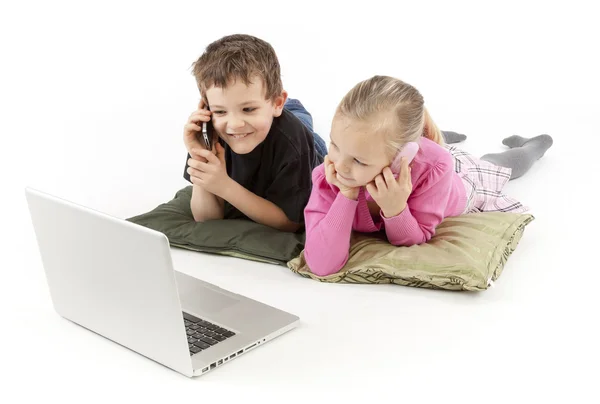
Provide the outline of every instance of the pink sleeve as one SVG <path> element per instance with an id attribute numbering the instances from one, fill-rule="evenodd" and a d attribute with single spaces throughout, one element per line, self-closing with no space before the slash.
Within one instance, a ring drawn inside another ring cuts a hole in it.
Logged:
<path id="1" fill-rule="evenodd" d="M 453 165 L 450 154 L 447 158 L 443 158 L 430 168 L 427 176 L 412 193 L 408 200 L 407 207 L 399 215 L 389 218 L 381 216 L 385 224 L 385 230 L 389 242 L 394 245 L 411 246 L 429 241 L 435 233 L 436 228 L 444 218 L 452 186 Z"/>
<path id="2" fill-rule="evenodd" d="M 313 170 L 313 183 L 311 195 L 304 211 L 305 218 L 306 236 L 304 255 L 307 265 L 313 273 L 319 276 L 326 276 L 337 272 L 344 266 L 349 256 L 350 240 L 355 213 L 359 202 L 349 199 L 329 185 L 325 178 L 322 164 Z"/>

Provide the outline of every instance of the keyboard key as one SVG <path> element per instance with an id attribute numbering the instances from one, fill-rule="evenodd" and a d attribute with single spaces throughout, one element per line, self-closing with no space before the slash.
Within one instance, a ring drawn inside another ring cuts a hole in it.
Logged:
<path id="1" fill-rule="evenodd" d="M 233 336 L 236 334 L 230 331 L 227 331 L 221 334 L 228 338 Z"/>
<path id="2" fill-rule="evenodd" d="M 192 346 L 194 347 L 190 348 L 190 351 L 194 353 L 197 353 L 202 351 L 202 349 L 196 346 Z"/>
<path id="3" fill-rule="evenodd" d="M 194 343 L 194 345 L 202 349 L 207 349 L 211 347 L 212 346 L 202 341 L 198 341 Z"/>
<path id="4" fill-rule="evenodd" d="M 197 339 L 200 339 L 206 337 L 205 335 L 199 333 L 195 333 L 191 336 Z"/>
<path id="5" fill-rule="evenodd" d="M 198 339 L 192 337 L 188 337 L 188 341 L 191 345 L 192 344 Z"/>
<path id="6" fill-rule="evenodd" d="M 215 339 L 215 340 L 220 342 L 225 340 L 227 338 L 225 337 L 217 334 L 216 333 L 214 337 L 213 335 L 213 339 Z"/>
<path id="7" fill-rule="evenodd" d="M 224 335 L 225 332 L 227 332 L 229 331 L 223 328 L 219 327 L 213 332 L 216 332 L 222 335 Z"/>
<path id="8" fill-rule="evenodd" d="M 212 331 L 213 330 L 214 330 L 220 327 L 215 326 L 217 325 L 211 324 L 209 324 L 204 327 Z"/>
<path id="9" fill-rule="evenodd" d="M 193 316 L 186 313 L 183 313 L 183 318 L 193 323 L 197 323 L 203 320 L 201 320 Z"/>
<path id="10" fill-rule="evenodd" d="M 189 336 L 193 335 L 194 333 L 195 335 L 195 331 L 193 330 L 189 330 L 185 332 L 187 333 L 186 334 Z"/>
<path id="11" fill-rule="evenodd" d="M 196 329 L 201 328 L 199 326 L 194 324 L 195 325 L 191 325 L 189 328 L 193 330 L 198 330 Z"/>
<path id="12" fill-rule="evenodd" d="M 206 335 L 210 337 L 215 337 L 213 336 L 219 335 L 217 333 L 210 331 L 208 331 L 204 333 Z"/>
<path id="13" fill-rule="evenodd" d="M 210 345 L 214 345 L 218 342 L 210 338 L 204 337 L 205 338 L 201 338 L 201 342 L 202 341 Z"/>

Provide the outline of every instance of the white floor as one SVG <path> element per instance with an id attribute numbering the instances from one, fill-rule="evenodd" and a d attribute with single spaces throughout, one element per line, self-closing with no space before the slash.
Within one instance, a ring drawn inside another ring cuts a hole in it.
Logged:
<path id="1" fill-rule="evenodd" d="M 600 85 L 596 38 L 600 37 L 593 11 L 571 1 L 560 7 L 541 2 L 497 5 L 401 3 L 392 9 L 375 1 L 340 7 L 308 2 L 293 5 L 284 2 L 211 4 L 91 6 L 58 2 L 2 7 L 3 62 L 0 67 L 2 224 L 0 315 L 3 321 L 0 356 L 3 402 L 29 402 L 36 398 L 65 402 L 184 400 L 259 398 L 262 402 L 384 399 L 388 401 L 505 401 L 512 398 L 549 399 L 590 402 L 598 399 L 598 291 L 600 266 L 597 261 L 598 197 L 598 121 Z M 175 262 L 182 271 L 301 316 L 301 327 L 205 376 L 191 380 L 60 318 L 53 310 L 22 190 L 27 184 L 123 218 L 153 209 L 186 184 L 182 177 L 185 154 L 180 130 L 199 99 L 188 67 L 210 41 L 233 32 L 249 32 L 270 41 L 280 56 L 285 87 L 314 113 L 316 130 L 325 137 L 337 102 L 353 84 L 376 73 L 404 78 L 422 91 L 433 116 L 441 128 L 463 132 L 469 137 L 462 147 L 476 155 L 503 150 L 503 136 L 552 134 L 556 144 L 525 177 L 510 183 L 506 191 L 530 206 L 535 217 L 494 288 L 477 294 L 442 292 L 396 286 L 331 285 L 300 278 L 286 268 L 174 249 Z M 271 10 L 263 16 L 255 10 Z"/>

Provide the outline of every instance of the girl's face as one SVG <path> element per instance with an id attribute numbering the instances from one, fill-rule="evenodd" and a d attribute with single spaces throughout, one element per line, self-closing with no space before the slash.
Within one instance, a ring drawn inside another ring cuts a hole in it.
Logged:
<path id="1" fill-rule="evenodd" d="M 386 152 L 385 138 L 381 131 L 375 132 L 372 124 L 351 119 L 337 114 L 333 119 L 330 137 L 331 142 L 328 155 L 336 170 L 338 179 L 343 185 L 350 187 L 364 186 L 373 180 L 391 162 Z"/>

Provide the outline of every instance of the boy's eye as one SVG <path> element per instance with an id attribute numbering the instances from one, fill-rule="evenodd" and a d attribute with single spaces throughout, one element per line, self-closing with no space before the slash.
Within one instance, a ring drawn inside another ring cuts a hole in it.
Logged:
<path id="1" fill-rule="evenodd" d="M 243 111 L 248 113 L 251 112 L 255 111 L 258 108 L 252 107 L 246 107 L 248 108 L 244 108 Z"/>

